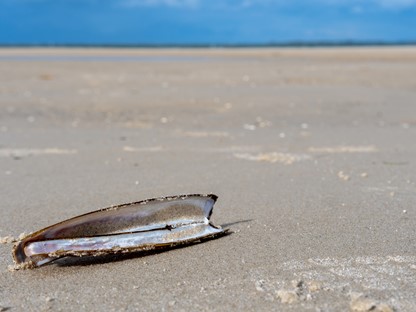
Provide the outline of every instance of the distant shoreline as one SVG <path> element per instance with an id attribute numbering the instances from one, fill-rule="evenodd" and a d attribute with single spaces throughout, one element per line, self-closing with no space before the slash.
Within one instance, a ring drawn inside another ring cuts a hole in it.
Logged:
<path id="1" fill-rule="evenodd" d="M 416 41 L 399 41 L 395 42 L 391 41 L 386 42 L 382 41 L 324 41 L 302 42 L 295 42 L 277 43 L 260 43 L 252 44 L 248 43 L 226 44 L 222 43 L 214 44 L 182 44 L 178 43 L 168 44 L 109 44 L 105 43 L 99 44 L 70 43 L 66 44 L 55 44 L 35 43 L 31 44 L 21 43 L 23 44 L 15 43 L 0 43 L 0 48 L 118 48 L 116 49 L 125 48 L 127 49 L 132 48 L 147 48 L 151 49 L 158 48 L 162 49 L 179 48 L 193 48 L 197 49 L 216 48 L 284 48 L 286 47 L 291 48 L 304 47 L 308 48 L 319 47 L 368 47 L 391 46 L 416 46 Z"/>
<path id="2" fill-rule="evenodd" d="M 186 47 L 165 47 L 161 48 L 153 47 L 131 47 L 127 48 L 119 47 L 75 47 L 55 46 L 39 47 L 35 46 L 27 47 L 14 47 L 0 48 L 0 62 L 18 62 L 22 61 L 37 62 L 92 62 L 154 62 L 175 63 L 182 62 L 186 63 L 201 62 L 237 62 L 243 60 L 260 60 L 267 61 L 287 59 L 295 61 L 301 59 L 317 60 L 354 61 L 370 60 L 375 61 L 404 62 L 416 61 L 416 45 L 386 46 L 317 46 L 309 47 L 305 46 L 299 47 L 243 47 L 239 48 L 217 47 L 198 48 Z"/>

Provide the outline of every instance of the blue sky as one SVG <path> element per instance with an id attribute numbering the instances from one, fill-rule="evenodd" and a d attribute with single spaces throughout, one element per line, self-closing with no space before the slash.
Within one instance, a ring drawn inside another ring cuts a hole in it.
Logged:
<path id="1" fill-rule="evenodd" d="M 297 41 L 309 42 L 318 41 L 416 41 L 416 0 L 0 0 L 0 44 L 232 44 L 247 43 L 251 44 L 282 43 Z"/>

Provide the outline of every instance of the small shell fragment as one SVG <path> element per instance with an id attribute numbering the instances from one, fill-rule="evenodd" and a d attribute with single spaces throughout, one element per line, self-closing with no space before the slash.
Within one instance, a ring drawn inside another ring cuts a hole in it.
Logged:
<path id="1" fill-rule="evenodd" d="M 32 267 L 37 267 L 66 256 L 98 256 L 106 254 L 134 252 L 195 242 L 205 238 L 212 238 L 226 233 L 227 231 L 211 223 L 210 218 L 217 196 L 212 194 L 206 195 L 183 195 L 151 199 L 110 207 L 92 212 L 69 219 L 45 228 L 20 239 L 13 248 L 13 257 L 16 265 L 28 264 Z"/>

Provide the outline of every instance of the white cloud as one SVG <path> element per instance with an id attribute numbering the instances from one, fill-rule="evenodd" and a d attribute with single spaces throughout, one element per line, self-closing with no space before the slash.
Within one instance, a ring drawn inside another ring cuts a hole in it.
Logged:
<path id="1" fill-rule="evenodd" d="M 357 11 L 357 8 L 364 10 L 372 8 L 379 8 L 389 10 L 402 10 L 412 8 L 416 8 L 416 0 L 300 0 L 296 1 L 290 0 L 205 0 L 207 1 L 201 0 L 112 0 L 115 4 L 125 7 L 158 7 L 163 6 L 168 7 L 191 8 L 205 7 L 210 8 L 214 7 L 217 8 L 244 8 L 255 7 L 259 5 L 266 6 L 273 6 L 298 7 L 302 5 L 325 5 L 349 7 L 353 12 Z M 17 2 L 26 3 L 49 2 L 53 0 L 0 0 L 1 1 L 12 3 Z M 100 0 L 55 0 L 53 1 L 68 2 L 79 2 L 100 3 Z"/>
<path id="2" fill-rule="evenodd" d="M 329 5 L 338 6 L 336 5 L 348 6 L 352 8 L 357 7 L 365 8 L 378 7 L 384 9 L 395 10 L 399 10 L 411 8 L 416 8 L 416 0 L 311 0 L 318 4 L 325 4 Z"/>
<path id="3" fill-rule="evenodd" d="M 237 1 L 223 0 L 222 3 L 229 6 L 240 7 L 253 7 L 257 5 L 273 5 L 296 6 L 302 5 L 302 3 L 306 5 L 316 4 L 317 5 L 325 5 L 340 6 L 349 7 L 355 10 L 360 7 L 361 9 L 365 8 L 376 7 L 392 10 L 398 10 L 410 8 L 416 8 L 416 0 L 303 0 L 295 2 L 288 0 L 241 0 Z"/>
<path id="4" fill-rule="evenodd" d="M 416 0 L 376 0 L 377 3 L 381 6 L 388 9 L 403 9 L 412 7 L 416 7 Z"/>
<path id="5" fill-rule="evenodd" d="M 123 0 L 119 3 L 123 6 L 130 7 L 138 7 L 142 6 L 147 7 L 157 6 L 178 7 L 194 8 L 198 6 L 199 4 L 199 0 Z"/>

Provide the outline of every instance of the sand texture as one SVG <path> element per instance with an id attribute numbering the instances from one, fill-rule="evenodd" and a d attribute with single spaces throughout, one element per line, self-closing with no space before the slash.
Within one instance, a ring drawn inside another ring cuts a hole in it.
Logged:
<path id="1" fill-rule="evenodd" d="M 251 49 L 144 50 L 54 49 L 0 49 L 0 282 L 0 310 L 21 311 L 311 311 L 416 311 L 416 47 L 388 48 Z M 36 269 L 10 272 L 12 242 L 23 232 L 28 233 L 73 216 L 117 204 L 168 195 L 211 192 L 219 196 L 213 215 L 213 221 L 231 230 L 231 235 L 187 247 L 141 255 L 76 260 L 68 259 Z"/>

